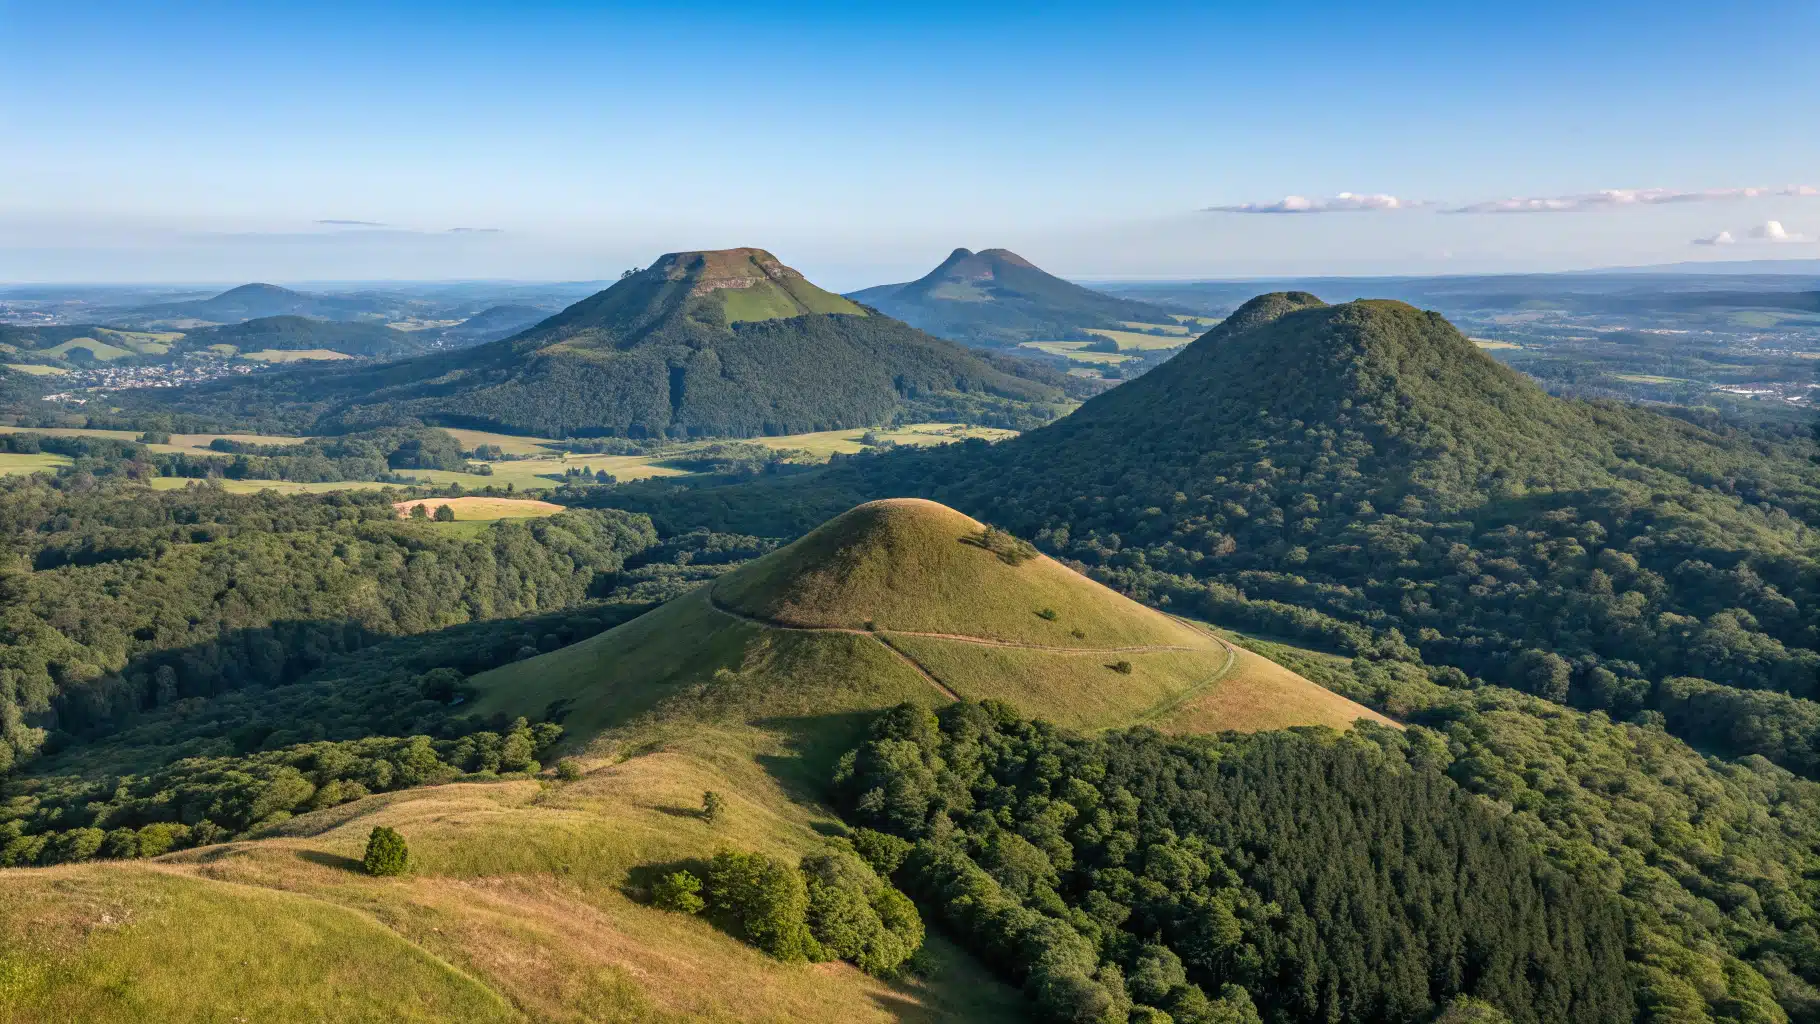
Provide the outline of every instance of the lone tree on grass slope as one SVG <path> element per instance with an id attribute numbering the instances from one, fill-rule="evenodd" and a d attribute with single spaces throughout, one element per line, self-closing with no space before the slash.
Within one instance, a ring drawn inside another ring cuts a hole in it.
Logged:
<path id="1" fill-rule="evenodd" d="M 404 873 L 408 862 L 408 851 L 406 843 L 401 834 L 388 826 L 375 826 L 370 834 L 363 862 L 364 872 L 374 876 L 395 876 Z"/>

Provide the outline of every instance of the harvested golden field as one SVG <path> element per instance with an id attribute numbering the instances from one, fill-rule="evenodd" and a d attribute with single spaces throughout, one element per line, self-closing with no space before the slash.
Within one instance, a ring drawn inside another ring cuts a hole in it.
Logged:
<path id="1" fill-rule="evenodd" d="M 449 506 L 459 521 L 493 521 L 506 518 L 548 517 L 564 510 L 564 506 L 536 499 L 512 499 L 488 496 L 462 496 L 421 499 L 410 499 L 392 503 L 401 518 L 408 517 L 412 508 L 420 504 L 425 506 L 428 512 L 433 513 L 441 506 Z"/>

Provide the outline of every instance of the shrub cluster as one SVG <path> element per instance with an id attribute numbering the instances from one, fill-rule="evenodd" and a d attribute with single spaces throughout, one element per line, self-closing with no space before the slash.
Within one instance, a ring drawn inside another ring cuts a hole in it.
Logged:
<path id="1" fill-rule="evenodd" d="M 375 826 L 370 833 L 362 864 L 363 869 L 367 874 L 378 877 L 395 876 L 403 874 L 407 867 L 409 858 L 407 845 L 403 837 L 395 830 L 386 826 Z"/>
<path id="2" fill-rule="evenodd" d="M 797 868 L 758 853 L 720 851 L 708 865 L 703 879 L 686 870 L 669 873 L 652 885 L 653 904 L 663 909 L 692 914 L 704 911 L 767 953 L 787 961 L 847 960 L 871 974 L 889 977 L 921 948 L 924 927 L 913 903 L 888 883 L 848 844 L 836 840 L 827 851 L 806 857 Z"/>

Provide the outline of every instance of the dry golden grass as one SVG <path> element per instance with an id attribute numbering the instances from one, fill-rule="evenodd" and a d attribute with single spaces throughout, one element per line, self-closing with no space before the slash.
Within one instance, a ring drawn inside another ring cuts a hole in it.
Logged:
<path id="1" fill-rule="evenodd" d="M 1087 652 L 1065 654 L 1051 651 L 984 646 L 929 638 L 887 634 L 888 642 L 904 651 L 958 695 L 972 700 L 997 699 L 1066 727 L 1087 730 L 1131 724 L 1150 709 L 1186 695 L 1219 677 L 1232 658 L 1225 649 L 1209 641 L 1202 650 L 1105 653 Z M 1122 661 L 1132 666 L 1128 675 L 1112 667 Z"/>
<path id="2" fill-rule="evenodd" d="M 250 433 L 208 434 L 174 434 L 171 438 L 172 447 L 203 450 L 208 450 L 210 442 L 218 438 L 242 443 L 266 445 L 292 445 L 300 443 L 307 438 L 283 435 L 263 435 Z"/>
<path id="3" fill-rule="evenodd" d="M 15 475 L 25 475 L 41 472 L 53 472 L 60 467 L 70 465 L 72 461 L 66 457 L 49 453 L 27 454 L 0 453 L 0 476 Z"/>
<path id="4" fill-rule="evenodd" d="M 968 541 L 980 531 L 976 521 L 931 501 L 895 500 L 861 505 L 792 545 L 625 625 L 580 643 L 476 676 L 475 714 L 534 715 L 561 701 L 572 736 L 586 739 L 653 722 L 769 723 L 823 749 L 839 745 L 854 715 L 907 700 L 936 704 L 958 697 L 1004 700 L 1028 715 L 1087 730 L 1146 722 L 1207 731 L 1318 723 L 1344 727 L 1368 711 L 1254 655 L 1236 653 L 1210 632 L 1142 606 L 1040 555 L 1012 564 Z"/>
<path id="5" fill-rule="evenodd" d="M 1151 322 L 1127 322 L 1120 322 L 1125 327 L 1141 332 L 1148 329 L 1158 329 L 1176 336 L 1187 336 L 1192 329 L 1186 324 L 1177 320 L 1167 324 Z"/>
<path id="6" fill-rule="evenodd" d="M 125 862 L 6 872 L 0 891 L 0 1022 L 209 1022 L 242 1020 L 387 1022 L 516 1021 L 524 1018 L 488 987 L 357 909 L 271 888 L 214 882 L 179 867 Z"/>
<path id="7" fill-rule="evenodd" d="M 506 454 L 529 455 L 542 455 L 553 454 L 552 450 L 542 445 L 550 439 L 495 433 L 486 431 L 460 428 L 442 428 L 456 438 L 464 450 L 471 450 L 483 444 L 498 446 Z"/>
<path id="8" fill-rule="evenodd" d="M 1087 350 L 1087 342 L 1052 341 L 1032 341 L 1020 343 L 1020 347 L 1028 348 L 1048 354 L 1061 356 L 1075 362 L 1104 365 L 1114 365 L 1137 358 L 1129 353 L 1101 352 Z"/>
<path id="9" fill-rule="evenodd" d="M 354 359 L 352 355 L 332 350 L 322 349 L 289 350 L 266 349 L 241 353 L 239 357 L 250 360 L 273 363 L 283 363 L 313 361 L 336 361 Z"/>
<path id="10" fill-rule="evenodd" d="M 1015 565 L 973 542 L 984 530 L 983 524 L 939 503 L 917 499 L 891 499 L 864 504 L 826 523 L 792 545 L 727 575 L 714 585 L 717 599 L 739 612 L 787 625 L 955 634 L 1006 641 L 1083 648 L 1167 645 L 1206 647 L 1210 641 L 1191 628 L 1128 599 L 1037 553 Z"/>
<path id="11" fill-rule="evenodd" d="M 536 499 L 511 499 L 487 496 L 463 496 L 425 499 L 410 499 L 392 503 L 400 518 L 408 517 L 412 508 L 422 503 L 431 514 L 443 505 L 450 506 L 458 521 L 492 521 L 508 518 L 529 518 L 550 516 L 565 510 L 564 506 Z"/>
<path id="12" fill-rule="evenodd" d="M 937 704 L 945 699 L 912 668 L 874 638 L 853 633 L 770 630 L 713 609 L 704 590 L 697 590 L 605 633 L 558 650 L 472 677 L 469 683 L 479 690 L 473 706 L 476 714 L 538 715 L 554 701 L 568 701 L 564 726 L 572 737 L 583 740 L 640 723 L 681 721 L 734 723 L 803 719 L 798 729 L 818 729 L 834 719 L 911 700 Z"/>
<path id="13" fill-rule="evenodd" d="M 1201 693 L 1149 721 L 1167 733 L 1200 733 L 1224 731 L 1256 732 L 1317 723 L 1345 731 L 1360 717 L 1400 728 L 1397 723 L 1372 710 L 1324 688 L 1290 670 L 1242 648 L 1235 648 L 1236 663 L 1231 671 Z"/>
<path id="14" fill-rule="evenodd" d="M 1114 341 L 1122 351 L 1131 350 L 1149 350 L 1175 348 L 1185 344 L 1191 339 L 1186 335 L 1161 336 L 1131 331 L 1122 331 L 1103 329 L 1088 329 L 1086 333 L 1091 333 Z"/>

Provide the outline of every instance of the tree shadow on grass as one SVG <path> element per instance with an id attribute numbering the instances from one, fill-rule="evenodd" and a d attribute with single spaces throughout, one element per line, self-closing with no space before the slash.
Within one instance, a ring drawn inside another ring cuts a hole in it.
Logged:
<path id="1" fill-rule="evenodd" d="M 668 805 L 644 805 L 649 809 L 674 817 L 697 820 L 706 820 L 702 808 L 687 807 Z"/>
<path id="2" fill-rule="evenodd" d="M 787 753 L 758 755 L 757 761 L 793 800 L 813 805 L 826 803 L 835 766 L 841 756 L 864 741 L 868 727 L 877 714 L 869 710 L 813 716 L 770 718 L 754 723 L 782 735 Z"/>
<path id="3" fill-rule="evenodd" d="M 652 888 L 659 880 L 680 871 L 687 871 L 698 879 L 705 879 L 708 871 L 709 862 L 701 858 L 687 858 L 678 860 L 632 866 L 627 872 L 625 882 L 619 887 L 623 895 L 637 902 L 649 904 L 652 898 Z"/>
<path id="4" fill-rule="evenodd" d="M 363 861 L 347 856 L 316 850 L 304 849 L 296 851 L 295 855 L 300 860 L 329 868 L 360 872 L 364 870 Z"/>
<path id="5" fill-rule="evenodd" d="M 908 996 L 895 993 L 885 993 L 875 992 L 869 994 L 869 998 L 880 1009 L 898 1021 L 914 1024 L 950 1019 L 948 1015 L 921 1004 Z"/>

